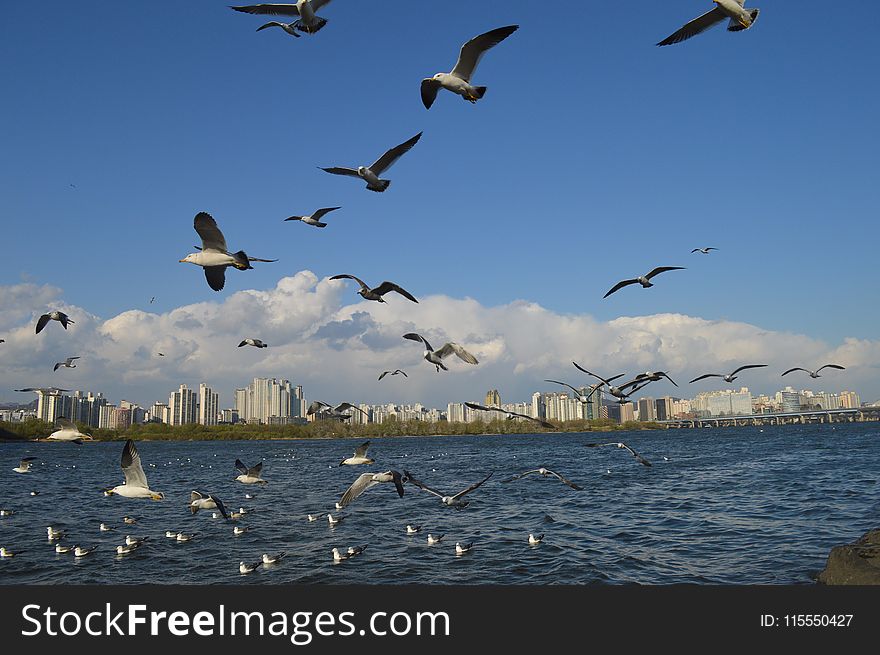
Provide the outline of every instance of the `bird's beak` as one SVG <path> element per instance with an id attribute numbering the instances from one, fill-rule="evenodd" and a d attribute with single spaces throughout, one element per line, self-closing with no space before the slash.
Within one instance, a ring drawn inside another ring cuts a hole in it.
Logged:
<path id="1" fill-rule="evenodd" d="M 181 259 L 180 258 L 179 263 L 187 263 L 185 259 Z"/>

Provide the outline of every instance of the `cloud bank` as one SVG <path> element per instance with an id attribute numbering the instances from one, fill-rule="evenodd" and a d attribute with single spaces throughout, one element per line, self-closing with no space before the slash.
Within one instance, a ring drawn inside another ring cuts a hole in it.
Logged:
<path id="1" fill-rule="evenodd" d="M 504 402 L 526 401 L 535 390 L 557 390 L 542 380 L 552 378 L 576 384 L 589 382 L 570 362 L 610 375 L 665 369 L 681 387 L 658 382 L 643 393 L 691 397 L 703 390 L 722 387 L 717 380 L 688 386 L 687 380 L 707 372 L 725 373 L 747 363 L 766 363 L 770 367 L 747 372 L 734 384 L 748 386 L 754 393 L 773 392 L 785 386 L 829 391 L 856 390 L 866 402 L 880 398 L 880 341 L 848 338 L 833 345 L 803 334 L 767 330 L 746 323 L 710 320 L 678 314 L 622 317 L 603 323 L 586 314 L 562 315 L 525 300 L 486 308 L 472 299 L 438 295 L 421 298 L 417 305 L 390 293 L 385 304 L 357 301 L 353 286 L 302 271 L 267 290 L 248 290 L 159 313 L 131 310 L 106 319 L 64 302 L 62 289 L 47 285 L 20 284 L 0 287 L 0 373 L 0 401 L 32 399 L 11 390 L 24 386 L 53 386 L 103 392 L 113 403 L 123 399 L 146 405 L 166 399 L 181 382 L 193 387 L 205 381 L 221 394 L 221 407 L 232 407 L 232 389 L 246 385 L 255 377 L 286 378 L 303 385 L 307 398 L 332 402 L 419 402 L 443 408 L 448 401 L 481 400 L 488 389 L 499 389 Z M 437 348 L 447 341 L 460 342 L 481 361 L 476 367 L 452 358 L 449 372 L 437 373 L 422 357 L 422 345 L 400 338 L 408 331 L 420 332 Z M 66 332 L 54 321 L 39 335 L 33 334 L 37 316 L 51 309 L 62 309 L 76 322 Z M 796 365 L 811 369 L 832 362 L 846 366 L 846 371 L 830 371 L 817 381 L 800 374 L 779 378 L 781 372 Z M 74 354 L 80 356 L 77 368 L 52 371 L 54 363 Z M 237 348 L 240 339 L 257 337 L 270 345 L 267 349 Z M 409 375 L 376 381 L 381 370 L 403 368 Z"/>

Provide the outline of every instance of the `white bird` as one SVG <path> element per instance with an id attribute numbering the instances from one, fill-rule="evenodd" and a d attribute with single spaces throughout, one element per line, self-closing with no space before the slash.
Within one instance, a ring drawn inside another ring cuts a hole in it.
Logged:
<path id="1" fill-rule="evenodd" d="M 230 253 L 227 248 L 225 238 L 213 217 L 209 213 L 201 212 L 194 217 L 194 228 L 202 239 L 202 245 L 198 252 L 187 255 L 184 259 L 179 260 L 180 263 L 190 263 L 203 267 L 206 279 L 210 287 L 216 291 L 223 290 L 225 283 L 225 271 L 227 267 L 231 266 L 239 270 L 246 270 L 254 268 L 249 264 L 254 261 L 263 262 L 271 262 L 278 261 L 250 257 L 242 250 L 235 253 Z"/>
<path id="2" fill-rule="evenodd" d="M 124 555 L 132 553 L 140 547 L 143 541 L 140 541 L 135 543 L 124 545 L 119 545 L 115 548 L 118 555 Z"/>
<path id="3" fill-rule="evenodd" d="M 331 552 L 333 553 L 334 561 L 338 562 L 346 560 L 350 557 L 347 553 L 345 555 L 339 551 L 337 547 L 334 547 Z"/>
<path id="4" fill-rule="evenodd" d="M 347 554 L 349 558 L 356 556 L 362 553 L 367 549 L 367 544 L 362 546 L 354 547 L 349 547 L 347 550 Z"/>
<path id="5" fill-rule="evenodd" d="M 137 519 L 133 517 L 129 516 L 124 516 L 122 521 L 126 524 L 132 525 L 137 523 Z"/>
<path id="6" fill-rule="evenodd" d="M 400 157 L 411 149 L 420 139 L 422 132 L 420 132 L 410 139 L 390 149 L 370 166 L 360 166 L 356 169 L 341 167 L 320 168 L 326 172 L 338 175 L 357 177 L 366 181 L 366 189 L 377 192 L 383 192 L 389 187 L 391 182 L 380 178 L 381 174 L 390 168 Z"/>
<path id="7" fill-rule="evenodd" d="M 783 373 L 782 376 L 784 376 L 792 372 L 797 371 L 803 371 L 808 373 L 810 377 L 815 379 L 821 377 L 818 372 L 826 368 L 830 368 L 840 370 L 845 370 L 844 366 L 840 366 L 835 364 L 827 364 L 813 371 L 798 367 L 792 368 Z"/>
<path id="8" fill-rule="evenodd" d="M 247 338 L 243 340 L 238 344 L 238 348 L 245 346 L 252 346 L 258 348 L 267 348 L 269 345 L 258 339 L 251 338 Z"/>
<path id="9" fill-rule="evenodd" d="M 468 488 L 452 496 L 444 494 L 428 487 L 423 483 L 419 481 L 408 471 L 404 469 L 404 474 L 406 477 L 406 481 L 440 498 L 443 505 L 459 508 L 463 508 L 470 504 L 462 499 L 465 495 L 475 490 L 492 477 L 493 473 L 491 473 L 482 480 L 469 486 Z"/>
<path id="10" fill-rule="evenodd" d="M 249 528 L 245 526 L 235 526 L 233 529 L 233 534 L 236 535 L 240 535 L 245 533 L 249 531 Z"/>
<path id="11" fill-rule="evenodd" d="M 83 548 L 77 545 L 75 548 L 74 553 L 75 557 L 82 557 L 86 556 L 95 551 L 98 547 L 98 544 L 90 548 Z"/>
<path id="12" fill-rule="evenodd" d="M 407 524 L 406 529 L 407 534 L 414 534 L 418 533 L 421 529 L 421 526 L 415 526 Z"/>
<path id="13" fill-rule="evenodd" d="M 366 452 L 370 445 L 370 441 L 367 441 L 357 447 L 352 456 L 344 459 L 340 462 L 339 466 L 346 465 L 351 465 L 372 464 L 375 460 L 366 456 Z"/>
<path id="14" fill-rule="evenodd" d="M 165 532 L 165 537 L 173 539 L 176 539 L 179 532 L 169 530 Z"/>
<path id="15" fill-rule="evenodd" d="M 14 514 L 14 510 L 2 509 L 0 509 L 0 517 L 6 517 L 11 516 Z"/>
<path id="16" fill-rule="evenodd" d="M 320 219 L 327 214 L 333 211 L 340 209 L 342 207 L 331 207 L 329 208 L 323 208 L 316 210 L 311 216 L 292 216 L 283 220 L 288 221 L 300 221 L 304 223 L 318 228 L 322 228 L 326 227 L 327 223 L 321 222 Z"/>
<path id="17" fill-rule="evenodd" d="M 473 546 L 473 543 L 461 544 L 460 542 L 456 542 L 455 547 L 456 554 L 459 555 L 465 554 L 471 550 Z"/>
<path id="18" fill-rule="evenodd" d="M 51 440 L 75 443 L 81 445 L 84 440 L 93 440 L 93 436 L 80 432 L 74 422 L 65 417 L 58 417 L 55 422 L 55 426 L 57 429 L 46 438 Z"/>
<path id="19" fill-rule="evenodd" d="M 271 21 L 258 27 L 256 31 L 261 31 L 268 28 L 275 27 L 280 27 L 287 33 L 296 38 L 300 38 L 301 35 L 296 32 L 297 25 L 297 21 L 286 23 L 275 21 Z"/>
<path id="20" fill-rule="evenodd" d="M 394 376 L 395 375 L 401 374 L 405 377 L 409 377 L 404 370 L 397 369 L 393 371 L 384 371 L 378 376 L 378 381 L 381 381 L 385 376 L 390 375 Z"/>
<path id="21" fill-rule="evenodd" d="M 699 252 L 703 254 L 709 254 L 710 251 L 718 250 L 717 248 L 711 247 L 707 247 L 703 248 L 696 248 L 691 251 L 691 255 L 692 254 Z"/>
<path id="22" fill-rule="evenodd" d="M 427 340 L 422 336 L 416 333 L 408 333 L 403 335 L 403 338 L 416 341 L 421 341 L 424 345 L 426 349 L 423 354 L 424 359 L 435 366 L 437 371 L 444 370 L 450 370 L 443 364 L 442 360 L 454 353 L 462 360 L 471 364 L 478 364 L 478 360 L 457 343 L 452 342 L 444 344 L 441 348 L 435 351 Z"/>
<path id="23" fill-rule="evenodd" d="M 631 455 L 635 457 L 638 462 L 647 467 L 649 467 L 653 465 L 646 459 L 637 453 L 633 448 L 622 442 L 610 442 L 608 443 L 593 443 L 585 444 L 586 447 L 602 447 L 611 446 L 627 450 Z"/>
<path id="24" fill-rule="evenodd" d="M 68 324 L 74 324 L 74 321 L 69 318 L 69 316 L 62 312 L 58 311 L 53 311 L 48 313 L 41 315 L 37 321 L 35 333 L 38 334 L 43 330 L 50 320 L 55 320 L 61 323 L 66 331 Z"/>
<path id="25" fill-rule="evenodd" d="M 125 483 L 108 490 L 111 494 L 115 494 L 127 498 L 149 498 L 153 500 L 164 500 L 164 493 L 152 491 L 149 487 L 141 462 L 140 456 L 133 442 L 130 438 L 124 447 L 121 459 L 121 465 L 125 478 Z"/>
<path id="26" fill-rule="evenodd" d="M 241 574 L 248 574 L 254 571 L 264 563 L 260 561 L 251 564 L 247 564 L 243 561 L 240 562 L 239 570 Z"/>
<path id="27" fill-rule="evenodd" d="M 127 535 L 125 537 L 125 544 L 128 546 L 137 546 L 142 544 L 150 538 L 146 537 L 138 538 Z"/>
<path id="28" fill-rule="evenodd" d="M 262 563 L 265 565 L 269 565 L 274 564 L 278 562 L 286 556 L 286 552 L 283 551 L 274 556 L 270 556 L 264 553 L 262 556 Z"/>
<path id="29" fill-rule="evenodd" d="M 403 477 L 398 471 L 390 470 L 383 473 L 365 473 L 359 476 L 344 494 L 341 499 L 337 504 L 337 509 L 342 509 L 347 506 L 368 489 L 378 484 L 382 483 L 393 482 L 400 498 L 404 496 L 404 490 L 402 482 Z"/>
<path id="30" fill-rule="evenodd" d="M 198 533 L 186 534 L 188 533 L 179 532 L 175 537 L 177 542 L 188 542 L 192 540 Z"/>
<path id="31" fill-rule="evenodd" d="M 115 530 L 114 526 L 110 526 L 105 523 L 101 523 L 99 529 L 102 532 L 106 532 Z"/>
<path id="32" fill-rule="evenodd" d="M 317 521 L 319 517 L 315 515 L 309 514 L 307 516 L 308 521 L 311 522 Z"/>
<path id="33" fill-rule="evenodd" d="M 246 494 L 245 495 L 245 499 L 253 499 L 254 497 L 252 494 L 248 493 Z"/>
<path id="34" fill-rule="evenodd" d="M 528 471 L 501 481 L 503 482 L 510 482 L 522 478 L 531 474 L 536 473 L 544 477 L 549 476 L 555 477 L 565 484 L 578 491 L 584 490 L 583 488 L 569 480 L 560 474 L 546 468 L 542 467 Z"/>
<path id="35" fill-rule="evenodd" d="M 713 0 L 716 6 L 706 13 L 692 20 L 668 37 L 657 44 L 659 46 L 674 44 L 688 39 L 721 22 L 725 19 L 729 19 L 727 30 L 732 32 L 745 30 L 751 27 L 759 14 L 760 10 L 744 8 L 744 0 Z"/>
<path id="36" fill-rule="evenodd" d="M 66 554 L 74 550 L 75 546 L 64 546 L 60 543 L 55 545 L 55 552 L 59 554 Z"/>
<path id="37" fill-rule="evenodd" d="M 311 415 L 316 414 L 324 419 L 344 421 L 352 418 L 353 414 L 348 413 L 347 410 L 355 410 L 368 417 L 366 412 L 353 404 L 346 402 L 341 403 L 335 407 L 333 407 L 327 403 L 322 401 L 316 400 L 311 403 L 307 410 L 307 415 Z"/>
<path id="38" fill-rule="evenodd" d="M 329 278 L 330 280 L 349 279 L 355 280 L 361 288 L 356 292 L 366 300 L 370 300 L 385 303 L 383 296 L 389 292 L 393 291 L 418 304 L 418 300 L 410 293 L 395 283 L 385 280 L 378 286 L 372 288 L 362 280 L 351 274 L 339 274 Z"/>
<path id="39" fill-rule="evenodd" d="M 76 368 L 76 363 L 75 365 L 74 360 L 81 358 L 76 356 L 74 357 L 67 357 L 64 362 L 57 362 L 54 366 L 53 371 L 57 371 L 61 367 L 72 368 Z"/>
<path id="40" fill-rule="evenodd" d="M 606 293 L 602 298 L 606 298 L 620 289 L 626 286 L 634 284 L 639 284 L 644 288 L 653 287 L 653 283 L 649 281 L 654 277 L 664 272 L 675 270 L 684 270 L 684 267 L 665 266 L 655 268 L 647 274 L 631 279 L 623 280 L 619 282 Z"/>
<path id="41" fill-rule="evenodd" d="M 244 484 L 268 483 L 260 476 L 263 463 L 262 461 L 252 467 L 248 467 L 238 459 L 235 460 L 235 468 L 242 473 L 234 479 Z"/>
<path id="42" fill-rule="evenodd" d="M 206 494 L 193 490 L 191 493 L 191 499 L 189 505 L 190 510 L 193 515 L 197 513 L 200 509 L 208 510 L 209 509 L 217 509 L 224 518 L 229 518 L 225 506 L 219 498 L 212 494 Z"/>
<path id="43" fill-rule="evenodd" d="M 329 525 L 335 525 L 343 521 L 347 517 L 338 515 L 335 517 L 330 513 L 327 514 L 328 520 Z"/>
<path id="44" fill-rule="evenodd" d="M 738 368 L 731 373 L 727 374 L 716 374 L 712 373 L 699 376 L 690 381 L 689 383 L 693 383 L 697 381 L 712 377 L 721 377 L 726 383 L 731 383 L 738 378 L 736 374 L 743 370 L 755 368 L 767 367 L 769 365 L 745 365 Z"/>
<path id="45" fill-rule="evenodd" d="M 427 543 L 432 545 L 438 543 L 442 540 L 445 535 L 443 534 L 436 536 L 430 533 L 427 536 Z"/>
<path id="46" fill-rule="evenodd" d="M 425 107 L 430 108 L 435 100 L 441 87 L 461 96 L 465 100 L 474 103 L 484 95 L 488 87 L 471 85 L 470 80 L 478 64 L 485 52 L 502 41 L 518 29 L 518 25 L 511 25 L 492 30 L 471 39 L 462 46 L 456 65 L 451 72 L 435 74 L 432 78 L 424 78 L 421 83 L 421 98 Z"/>
<path id="47" fill-rule="evenodd" d="M 465 406 L 474 410 L 490 412 L 498 412 L 504 414 L 507 420 L 524 419 L 531 421 L 538 424 L 547 429 L 559 429 L 555 425 L 543 419 L 525 414 L 504 410 L 498 407 L 481 405 L 477 403 L 469 402 L 464 402 Z"/>
<path id="48" fill-rule="evenodd" d="M 31 456 L 33 457 L 25 457 L 20 460 L 19 466 L 12 469 L 13 471 L 22 474 L 31 472 L 32 462 L 37 460 L 39 458 Z"/>
<path id="49" fill-rule="evenodd" d="M 285 29 L 288 33 L 298 36 L 291 30 L 295 29 L 310 34 L 317 33 L 328 21 L 316 15 L 317 11 L 331 1 L 329 0 L 298 0 L 294 3 L 287 4 L 267 3 L 245 6 L 232 6 L 231 8 L 237 11 L 257 15 L 274 15 L 295 16 L 299 19 L 289 24 L 290 30 Z M 268 24 L 257 30 L 269 26 Z"/>
<path id="50" fill-rule="evenodd" d="M 544 537 L 543 533 L 537 536 L 530 532 L 528 540 L 529 544 L 534 545 L 540 544 Z"/>
<path id="51" fill-rule="evenodd" d="M 47 535 L 49 540 L 57 540 L 62 539 L 66 535 L 66 531 L 53 528 L 52 526 L 47 526 Z"/>
<path id="52" fill-rule="evenodd" d="M 15 557 L 17 553 L 7 549 L 6 547 L 0 547 L 0 557 L 5 558 L 10 558 Z"/>

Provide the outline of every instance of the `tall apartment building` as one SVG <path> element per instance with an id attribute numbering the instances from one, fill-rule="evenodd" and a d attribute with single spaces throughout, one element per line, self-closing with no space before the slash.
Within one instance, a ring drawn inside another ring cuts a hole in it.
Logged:
<path id="1" fill-rule="evenodd" d="M 169 409 L 170 419 L 169 423 L 173 426 L 196 423 L 198 418 L 198 398 L 195 391 L 188 389 L 187 385 L 181 384 L 178 390 L 171 394 L 168 405 Z"/>
<path id="2" fill-rule="evenodd" d="M 656 420 L 656 409 L 655 400 L 652 398 L 642 398 L 638 400 L 638 411 L 639 421 L 645 422 L 646 421 L 652 421 Z"/>
<path id="3" fill-rule="evenodd" d="M 839 395 L 839 400 L 840 408 L 845 409 L 850 409 L 859 408 L 861 405 L 860 397 L 856 392 L 846 391 L 842 391 Z"/>
<path id="4" fill-rule="evenodd" d="M 209 426 L 217 425 L 219 412 L 219 395 L 210 387 L 202 382 L 199 387 L 199 400 L 198 423 L 202 425 Z"/>
<path id="5" fill-rule="evenodd" d="M 38 390 L 37 418 L 53 424 L 59 417 L 70 418 L 72 414 L 72 398 L 66 395 L 60 394 L 45 393 Z"/>
<path id="6" fill-rule="evenodd" d="M 235 408 L 239 415 L 240 419 L 249 423 L 272 424 L 283 424 L 294 418 L 305 416 L 305 400 L 302 396 L 302 387 L 298 386 L 295 390 L 291 388 L 291 383 L 285 379 L 279 380 L 267 378 L 254 378 L 253 382 L 245 389 L 235 389 Z"/>
<path id="7" fill-rule="evenodd" d="M 487 406 L 501 406 L 501 397 L 499 392 L 496 388 L 486 393 L 484 405 Z"/>

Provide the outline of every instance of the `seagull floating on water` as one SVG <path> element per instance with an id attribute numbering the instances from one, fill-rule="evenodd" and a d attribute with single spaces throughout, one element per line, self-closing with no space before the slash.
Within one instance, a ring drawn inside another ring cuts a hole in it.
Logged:
<path id="1" fill-rule="evenodd" d="M 332 207 L 328 208 L 323 208 L 316 210 L 311 216 L 292 216 L 283 220 L 288 221 L 300 221 L 306 224 L 319 228 L 323 228 L 327 226 L 327 223 L 321 222 L 320 219 L 326 214 L 341 208 L 342 207 Z"/>
<path id="2" fill-rule="evenodd" d="M 433 489 L 418 480 L 408 471 L 404 469 L 404 474 L 407 479 L 406 481 L 440 498 L 442 503 L 447 506 L 462 508 L 467 506 L 470 502 L 462 500 L 465 495 L 470 493 L 478 488 L 486 482 L 493 474 L 492 472 L 479 482 L 473 484 L 464 490 L 454 495 L 447 495 Z"/>
<path id="3" fill-rule="evenodd" d="M 240 526 L 235 526 L 233 529 L 233 534 L 236 535 L 240 535 L 245 533 L 249 531 L 250 528 L 245 526 L 244 527 Z"/>
<path id="4" fill-rule="evenodd" d="M 844 370 L 846 369 L 842 366 L 834 364 L 827 364 L 813 371 L 803 368 L 795 367 L 797 368 L 792 368 L 783 373 L 782 372 L 782 377 L 792 372 L 797 371 L 803 371 L 808 373 L 810 377 L 815 379 L 821 377 L 818 372 L 826 368 L 830 368 L 840 370 Z"/>
<path id="5" fill-rule="evenodd" d="M 239 570 L 241 574 L 248 574 L 253 572 L 259 567 L 263 565 L 263 561 L 258 561 L 254 563 L 248 564 L 243 561 L 240 562 Z"/>
<path id="6" fill-rule="evenodd" d="M 378 484 L 382 483 L 393 482 L 400 498 L 404 496 L 404 490 L 402 482 L 402 476 L 398 471 L 390 470 L 383 473 L 365 473 L 359 476 L 355 481 L 343 495 L 338 505 L 337 509 L 342 509 L 347 506 L 368 489 Z"/>
<path id="7" fill-rule="evenodd" d="M 762 365 L 745 365 L 738 368 L 731 373 L 727 374 L 718 374 L 712 373 L 699 376 L 690 381 L 689 383 L 693 383 L 697 381 L 712 377 L 717 377 L 722 378 L 726 383 L 731 383 L 738 378 L 736 374 L 743 370 L 755 368 L 767 367 L 768 365 L 760 364 Z"/>
<path id="8" fill-rule="evenodd" d="M 600 447 L 611 446 L 623 449 L 625 449 L 636 458 L 638 462 L 647 467 L 653 466 L 650 462 L 637 453 L 634 449 L 622 442 L 611 442 L 607 443 L 593 443 L 585 444 L 586 447 Z"/>
<path id="9" fill-rule="evenodd" d="M 639 284 L 644 288 L 653 287 L 653 283 L 649 281 L 654 277 L 664 272 L 675 270 L 684 270 L 684 267 L 674 267 L 666 266 L 664 267 L 658 267 L 646 274 L 633 279 L 624 280 L 619 282 L 606 293 L 602 298 L 606 298 L 617 291 L 626 286 L 634 284 Z"/>
<path id="10" fill-rule="evenodd" d="M 341 274 L 330 277 L 329 280 L 350 279 L 354 280 L 361 286 L 357 293 L 362 296 L 365 300 L 370 300 L 385 303 L 383 296 L 389 292 L 393 291 L 418 304 L 418 300 L 410 293 L 395 283 L 388 281 L 383 281 L 378 287 L 370 288 L 365 282 L 353 275 L 347 274 Z"/>
<path id="11" fill-rule="evenodd" d="M 456 555 L 461 555 L 466 553 L 470 551 L 473 546 L 473 542 L 463 544 L 459 542 L 456 542 L 455 547 Z"/>
<path id="12" fill-rule="evenodd" d="M 543 533 L 537 536 L 530 532 L 528 539 L 529 544 L 534 545 L 540 544 L 544 537 Z"/>
<path id="13" fill-rule="evenodd" d="M 132 553 L 140 547 L 143 542 L 141 541 L 135 543 L 123 545 L 119 545 L 115 548 L 118 555 L 124 555 Z"/>
<path id="14" fill-rule="evenodd" d="M 744 0 L 713 0 L 716 6 L 706 13 L 692 20 L 668 37 L 656 45 L 663 46 L 678 43 L 688 39 L 729 18 L 727 30 L 732 32 L 745 30 L 753 25 L 761 10 L 744 8 Z"/>
<path id="15" fill-rule="evenodd" d="M 78 355 L 73 357 L 67 357 L 64 362 L 57 362 L 54 366 L 53 371 L 57 371 L 60 367 L 71 368 L 76 368 L 74 361 L 80 358 Z"/>
<path id="16" fill-rule="evenodd" d="M 188 533 L 178 532 L 175 538 L 177 542 L 188 542 L 192 540 L 198 533 L 186 534 Z"/>
<path id="17" fill-rule="evenodd" d="M 421 525 L 415 526 L 409 524 L 406 526 L 406 530 L 407 534 L 414 534 L 418 533 L 421 529 Z"/>
<path id="18" fill-rule="evenodd" d="M 433 77 L 423 79 L 421 83 L 421 98 L 427 110 L 432 106 L 440 89 L 446 89 L 461 96 L 465 100 L 473 103 L 482 98 L 487 90 L 486 86 L 472 86 L 470 80 L 480 60 L 487 51 L 505 39 L 518 29 L 518 25 L 511 25 L 497 28 L 472 38 L 462 46 L 455 66 L 451 72 L 445 73 L 437 73 Z"/>
<path id="19" fill-rule="evenodd" d="M 116 528 L 105 523 L 101 523 L 98 529 L 102 532 L 107 532 L 115 530 Z"/>
<path id="20" fill-rule="evenodd" d="M 366 189 L 377 192 L 384 192 L 390 185 L 390 180 L 380 179 L 380 175 L 394 164 L 400 157 L 411 149 L 420 139 L 422 132 L 384 153 L 379 159 L 368 167 L 360 166 L 356 169 L 341 167 L 320 168 L 326 172 L 339 175 L 358 177 L 367 182 Z"/>
<path id="21" fill-rule="evenodd" d="M 287 33 L 298 37 L 294 29 L 309 34 L 317 33 L 328 21 L 316 15 L 317 11 L 330 2 L 330 0 L 298 0 L 294 3 L 287 4 L 267 3 L 245 6 L 231 6 L 230 8 L 240 12 L 258 15 L 272 15 L 297 16 L 299 19 L 288 24 L 272 22 L 262 26 L 257 31 L 276 25 L 283 27 Z"/>
<path id="22" fill-rule="evenodd" d="M 250 257 L 242 250 L 235 253 L 230 253 L 227 248 L 225 237 L 218 227 L 214 218 L 209 213 L 201 212 L 194 217 L 194 228 L 202 239 L 202 248 L 196 247 L 199 251 L 188 255 L 183 259 L 179 260 L 180 263 L 190 263 L 203 267 L 206 279 L 210 287 L 217 292 L 225 287 L 225 269 L 230 266 L 240 270 L 252 269 L 251 262 L 273 262 L 278 260 L 261 259 Z"/>
<path id="23" fill-rule="evenodd" d="M 415 341 L 419 341 L 423 343 L 426 349 L 424 352 L 424 359 L 435 366 L 438 373 L 441 369 L 445 371 L 450 370 L 443 364 L 442 360 L 454 353 L 462 360 L 471 364 L 478 364 L 478 360 L 457 343 L 449 342 L 436 351 L 434 351 L 429 342 L 422 336 L 416 333 L 408 333 L 403 335 L 403 338 Z"/>
<path id="24" fill-rule="evenodd" d="M 137 519 L 133 517 L 128 516 L 124 516 L 126 517 L 123 517 L 123 522 L 130 525 L 137 524 Z"/>
<path id="25" fill-rule="evenodd" d="M 5 558 L 10 558 L 14 557 L 18 554 L 10 550 L 5 547 L 0 547 L 0 557 Z"/>
<path id="26" fill-rule="evenodd" d="M 130 438 L 124 446 L 121 459 L 121 465 L 125 478 L 125 483 L 107 490 L 111 495 L 115 494 L 127 498 L 149 498 L 156 501 L 165 499 L 164 493 L 152 491 L 149 487 L 141 462 L 140 456 L 133 442 Z"/>
<path id="27" fill-rule="evenodd" d="M 513 481 L 535 473 L 545 477 L 549 476 L 553 476 L 570 487 L 578 491 L 584 490 L 583 488 L 569 480 L 560 474 L 543 467 L 537 468 L 539 469 L 530 470 L 518 475 L 513 476 L 501 481 L 504 483 Z"/>
<path id="28" fill-rule="evenodd" d="M 356 556 L 362 553 L 367 549 L 367 544 L 362 546 L 354 547 L 348 547 L 347 552 L 348 558 Z"/>
<path id="29" fill-rule="evenodd" d="M 435 544 L 440 543 L 445 535 L 443 534 L 436 536 L 430 533 L 427 536 L 427 544 Z"/>
<path id="30" fill-rule="evenodd" d="M 340 523 L 347 517 L 339 515 L 335 517 L 330 513 L 327 514 L 328 522 L 331 525 L 335 525 Z"/>
<path id="31" fill-rule="evenodd" d="M 277 563 L 286 556 L 286 552 L 283 551 L 274 556 L 270 556 L 264 553 L 262 556 L 262 564 L 269 565 Z"/>
<path id="32" fill-rule="evenodd" d="M 60 322 L 64 329 L 67 329 L 68 324 L 74 324 L 74 321 L 70 319 L 68 315 L 60 311 L 53 311 L 48 313 L 41 315 L 37 321 L 35 333 L 38 334 L 43 330 L 50 320 L 54 320 Z"/>
<path id="33" fill-rule="evenodd" d="M 84 548 L 77 545 L 75 548 L 74 553 L 75 557 L 83 557 L 88 555 L 95 551 L 98 547 L 98 544 L 90 548 Z"/>
<path id="34" fill-rule="evenodd" d="M 59 543 L 55 545 L 55 552 L 58 554 L 65 554 L 69 553 L 74 550 L 75 546 L 65 546 Z"/>

